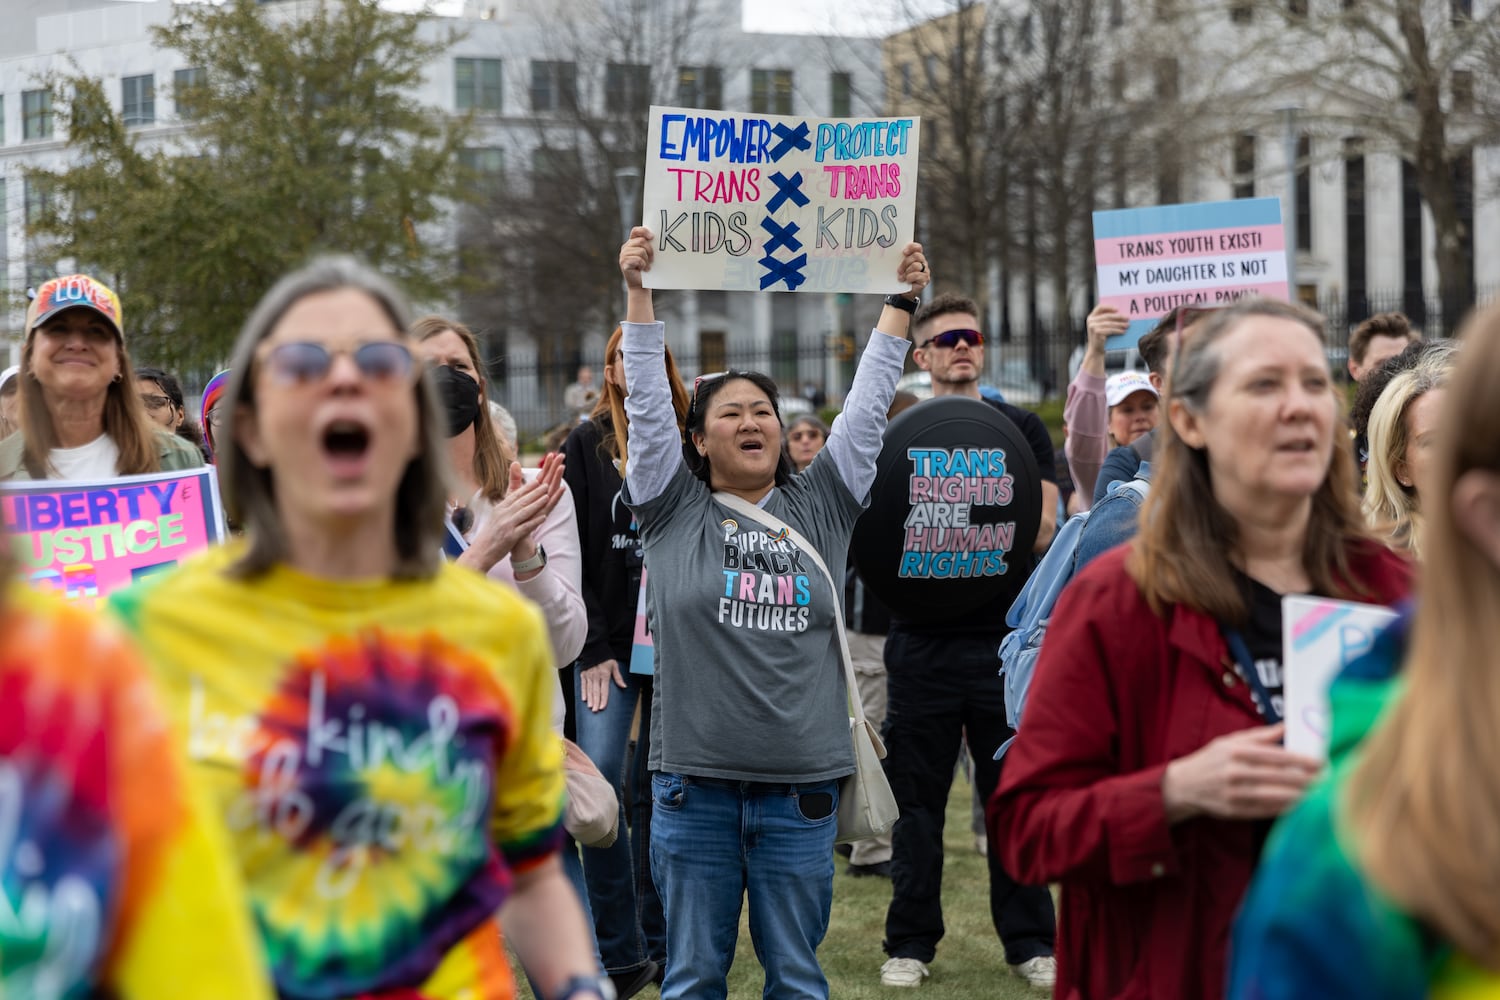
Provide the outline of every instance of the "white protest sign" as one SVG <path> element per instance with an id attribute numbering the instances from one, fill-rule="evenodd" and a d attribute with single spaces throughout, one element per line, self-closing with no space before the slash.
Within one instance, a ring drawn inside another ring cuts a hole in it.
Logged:
<path id="1" fill-rule="evenodd" d="M 655 233 L 655 260 L 643 283 L 652 288 L 865 293 L 906 291 L 896 278 L 903 248 L 913 235 L 920 123 L 918 118 L 820 119 L 652 106 L 644 180 L 643 223 Z"/>
<path id="2" fill-rule="evenodd" d="M 1287 750 L 1326 759 L 1331 728 L 1328 692 L 1330 684 L 1345 667 L 1370 649 L 1376 635 L 1398 615 L 1384 607 L 1306 596 L 1283 597 L 1284 696 Z"/>

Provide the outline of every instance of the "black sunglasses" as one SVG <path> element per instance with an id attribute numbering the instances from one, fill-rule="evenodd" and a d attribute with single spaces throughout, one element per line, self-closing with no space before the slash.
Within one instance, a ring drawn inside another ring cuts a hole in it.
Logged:
<path id="1" fill-rule="evenodd" d="M 954 329 L 935 335 L 918 346 L 925 348 L 931 346 L 935 346 L 947 349 L 956 348 L 961 341 L 965 341 L 972 346 L 982 346 L 984 342 L 984 336 L 980 331 L 971 329 Z"/>
<path id="2" fill-rule="evenodd" d="M 393 341 L 371 341 L 355 347 L 332 350 L 319 342 L 298 342 L 281 343 L 269 351 L 264 359 L 267 371 L 280 383 L 290 385 L 306 385 L 323 379 L 329 374 L 335 357 L 342 354 L 350 355 L 362 376 L 374 382 L 387 382 L 407 379 L 413 371 L 413 357 L 406 345 Z"/>

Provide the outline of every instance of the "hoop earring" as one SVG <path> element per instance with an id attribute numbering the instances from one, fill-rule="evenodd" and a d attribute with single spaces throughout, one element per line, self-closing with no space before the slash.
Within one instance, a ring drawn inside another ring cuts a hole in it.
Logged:
<path id="1" fill-rule="evenodd" d="M 112 382 L 117 384 L 123 381 L 123 374 L 117 371 L 112 379 Z"/>

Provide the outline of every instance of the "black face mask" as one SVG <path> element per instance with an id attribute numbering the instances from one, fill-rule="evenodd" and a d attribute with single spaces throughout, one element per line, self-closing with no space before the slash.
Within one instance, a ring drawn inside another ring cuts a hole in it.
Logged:
<path id="1" fill-rule="evenodd" d="M 433 368 L 432 373 L 447 420 L 447 438 L 455 437 L 474 424 L 481 410 L 481 401 L 479 397 L 479 386 L 476 379 L 447 365 Z"/>

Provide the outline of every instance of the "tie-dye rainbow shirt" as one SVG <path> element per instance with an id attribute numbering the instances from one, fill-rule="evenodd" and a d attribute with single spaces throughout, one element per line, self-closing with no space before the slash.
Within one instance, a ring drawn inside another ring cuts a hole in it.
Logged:
<path id="1" fill-rule="evenodd" d="M 1358 765 L 1360 744 L 1405 690 L 1398 673 L 1410 625 L 1409 611 L 1379 634 L 1372 649 L 1349 667 L 1331 686 L 1332 728 L 1330 744 L 1331 770 L 1274 828 L 1234 929 L 1228 1000 L 1500 1000 L 1500 977 L 1452 950 L 1366 880 L 1350 847 L 1357 833 L 1348 829 L 1337 806 L 1346 783 Z"/>
<path id="2" fill-rule="evenodd" d="M 187 739 L 190 759 L 207 779 L 227 825 L 278 989 L 284 997 L 499 1000 L 515 993 L 494 915 L 510 890 L 513 875 L 547 859 L 561 844 L 564 794 L 560 743 L 548 726 L 555 679 L 543 620 L 533 605 L 470 570 L 447 564 L 427 580 L 350 582 L 315 579 L 283 566 L 246 582 L 224 573 L 243 548 L 233 544 L 115 596 L 111 601 L 140 639 Z"/>
<path id="3" fill-rule="evenodd" d="M 142 662 L 113 625 L 62 601 L 18 586 L 0 584 L 0 997 L 51 1000 L 109 995 L 125 1000 L 267 998 L 272 994 L 222 827 L 190 785 L 189 774 Z"/>

